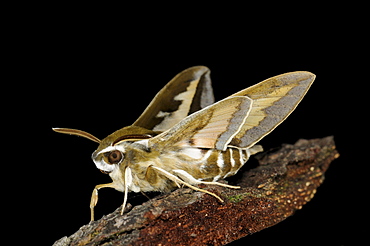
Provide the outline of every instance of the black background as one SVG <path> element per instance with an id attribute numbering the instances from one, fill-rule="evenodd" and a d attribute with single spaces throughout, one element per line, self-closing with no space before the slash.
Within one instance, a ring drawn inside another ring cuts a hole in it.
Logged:
<path id="1" fill-rule="evenodd" d="M 49 245 L 59 238 L 73 233 L 90 220 L 89 204 L 91 193 L 95 185 L 111 182 L 109 176 L 99 172 L 90 157 L 98 144 L 81 138 L 53 133 L 51 127 L 66 127 L 85 130 L 101 139 L 120 128 L 131 124 L 138 117 L 158 91 L 177 73 L 191 66 L 204 65 L 211 69 L 211 75 L 216 101 L 272 76 L 291 71 L 306 70 L 317 74 L 316 80 L 301 104 L 285 122 L 260 142 L 266 150 L 286 143 L 293 143 L 300 138 L 311 139 L 334 135 L 341 157 L 333 162 L 326 175 L 325 181 L 312 200 L 293 216 L 274 226 L 238 241 L 247 245 L 267 245 L 273 243 L 289 245 L 350 245 L 365 235 L 367 229 L 361 222 L 366 214 L 366 186 L 363 178 L 366 174 L 361 156 L 365 153 L 360 151 L 361 139 L 368 132 L 356 124 L 367 117 L 357 111 L 362 104 L 360 94 L 366 89 L 367 83 L 362 83 L 365 72 L 356 64 L 363 56 L 356 43 L 357 33 L 338 19 L 314 24 L 309 21 L 287 18 L 276 24 L 274 19 L 259 25 L 257 20 L 241 16 L 232 21 L 224 22 L 225 18 L 218 13 L 208 19 L 190 23 L 169 25 L 176 14 L 160 23 L 140 19 L 138 15 L 135 20 L 112 19 L 113 25 L 96 17 L 80 18 L 78 12 L 71 15 L 58 14 L 56 18 L 52 13 L 42 17 L 34 17 L 34 24 L 25 23 L 13 62 L 22 68 L 13 73 L 14 91 L 18 92 L 20 87 L 29 95 L 25 98 L 18 96 L 15 101 L 24 102 L 22 108 L 15 110 L 19 114 L 31 113 L 33 117 L 20 117 L 25 128 L 17 131 L 17 146 L 28 144 L 30 152 L 21 172 L 11 176 L 20 183 L 18 176 L 24 175 L 23 189 L 13 193 L 23 201 L 17 202 L 9 195 L 10 205 L 17 204 L 17 213 L 30 225 L 36 221 L 43 225 L 44 236 L 38 239 L 41 245 Z M 96 219 L 120 206 L 123 200 L 123 194 L 110 188 L 99 191 L 99 202 L 96 208 Z M 35 225 L 33 234 L 36 238 L 42 229 Z M 20 86 L 18 81 L 25 81 L 26 85 Z M 130 194 L 129 198 L 138 199 L 136 195 Z"/>

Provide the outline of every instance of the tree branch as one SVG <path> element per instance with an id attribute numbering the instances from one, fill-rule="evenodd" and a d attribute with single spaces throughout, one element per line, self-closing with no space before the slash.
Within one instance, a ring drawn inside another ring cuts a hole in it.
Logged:
<path id="1" fill-rule="evenodd" d="M 257 155 L 259 166 L 242 174 L 242 178 L 238 183 L 242 188 L 238 190 L 215 186 L 202 186 L 222 197 L 225 202 L 221 203 L 212 196 L 185 188 L 176 190 L 171 193 L 159 196 L 133 208 L 122 216 L 119 209 L 97 221 L 92 222 L 82 227 L 74 234 L 69 237 L 64 237 L 55 242 L 54 246 L 77 245 L 188 245 L 203 245 L 207 244 L 222 245 L 279 223 L 312 199 L 318 187 L 324 180 L 324 174 L 332 161 L 340 155 L 335 149 L 333 136 L 320 139 L 306 140 L 299 140 L 295 145 L 285 145 L 278 149 Z"/>

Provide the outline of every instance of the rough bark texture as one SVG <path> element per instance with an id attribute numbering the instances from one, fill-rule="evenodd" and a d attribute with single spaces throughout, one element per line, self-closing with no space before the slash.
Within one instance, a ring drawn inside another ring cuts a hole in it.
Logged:
<path id="1" fill-rule="evenodd" d="M 222 187 L 208 186 L 203 187 L 221 196 L 226 202 L 222 203 L 212 196 L 185 188 L 176 190 L 171 193 L 159 196 L 133 208 L 128 212 L 121 216 L 119 209 L 97 221 L 92 222 L 82 227 L 74 234 L 69 237 L 64 237 L 56 242 L 54 246 L 69 245 L 223 245 L 276 224 L 288 217 L 313 198 L 317 188 L 324 181 L 324 174 L 332 161 L 340 155 L 335 149 L 333 137 L 327 137 L 322 139 L 300 140 L 295 145 L 285 145 L 276 150 L 257 155 L 259 166 L 244 173 L 238 184 L 243 188 L 236 190 Z"/>

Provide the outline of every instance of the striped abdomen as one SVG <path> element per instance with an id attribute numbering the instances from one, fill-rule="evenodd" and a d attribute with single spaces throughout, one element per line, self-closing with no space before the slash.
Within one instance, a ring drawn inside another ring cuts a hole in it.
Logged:
<path id="1" fill-rule="evenodd" d="M 186 165 L 182 165 L 183 170 L 187 172 L 195 178 L 195 179 L 209 181 L 215 181 L 229 177 L 236 174 L 240 168 L 244 165 L 251 155 L 262 151 L 262 148 L 259 144 L 253 147 L 248 149 L 232 148 L 227 148 L 226 151 L 221 151 L 214 149 L 208 149 L 188 148 L 184 149 L 179 153 L 178 158 Z"/>

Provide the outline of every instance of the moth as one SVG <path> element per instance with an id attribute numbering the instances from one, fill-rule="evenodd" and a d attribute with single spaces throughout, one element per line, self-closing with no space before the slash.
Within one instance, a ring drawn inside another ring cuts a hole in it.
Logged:
<path id="1" fill-rule="evenodd" d="M 98 200 L 98 191 L 102 188 L 113 188 L 124 193 L 121 215 L 124 211 L 129 191 L 142 192 L 159 191 L 166 192 L 176 188 L 186 186 L 192 189 L 210 194 L 222 202 L 222 198 L 216 194 L 198 187 L 199 184 L 216 185 L 232 188 L 241 188 L 218 182 L 218 181 L 236 174 L 249 158 L 252 155 L 262 151 L 262 147 L 255 144 L 273 130 L 290 115 L 302 99 L 315 79 L 315 75 L 309 72 L 301 71 L 287 73 L 270 78 L 232 95 L 215 103 L 209 69 L 203 66 L 196 66 L 187 69 L 178 74 L 166 85 L 161 89 L 138 119 L 131 125 L 116 131 L 102 140 L 84 131 L 66 128 L 52 128 L 56 132 L 80 136 L 99 143 L 98 148 L 92 153 L 92 159 L 98 169 L 112 177 L 113 182 L 96 186 L 93 191 L 90 204 L 91 220 L 94 221 L 94 209 Z"/>

